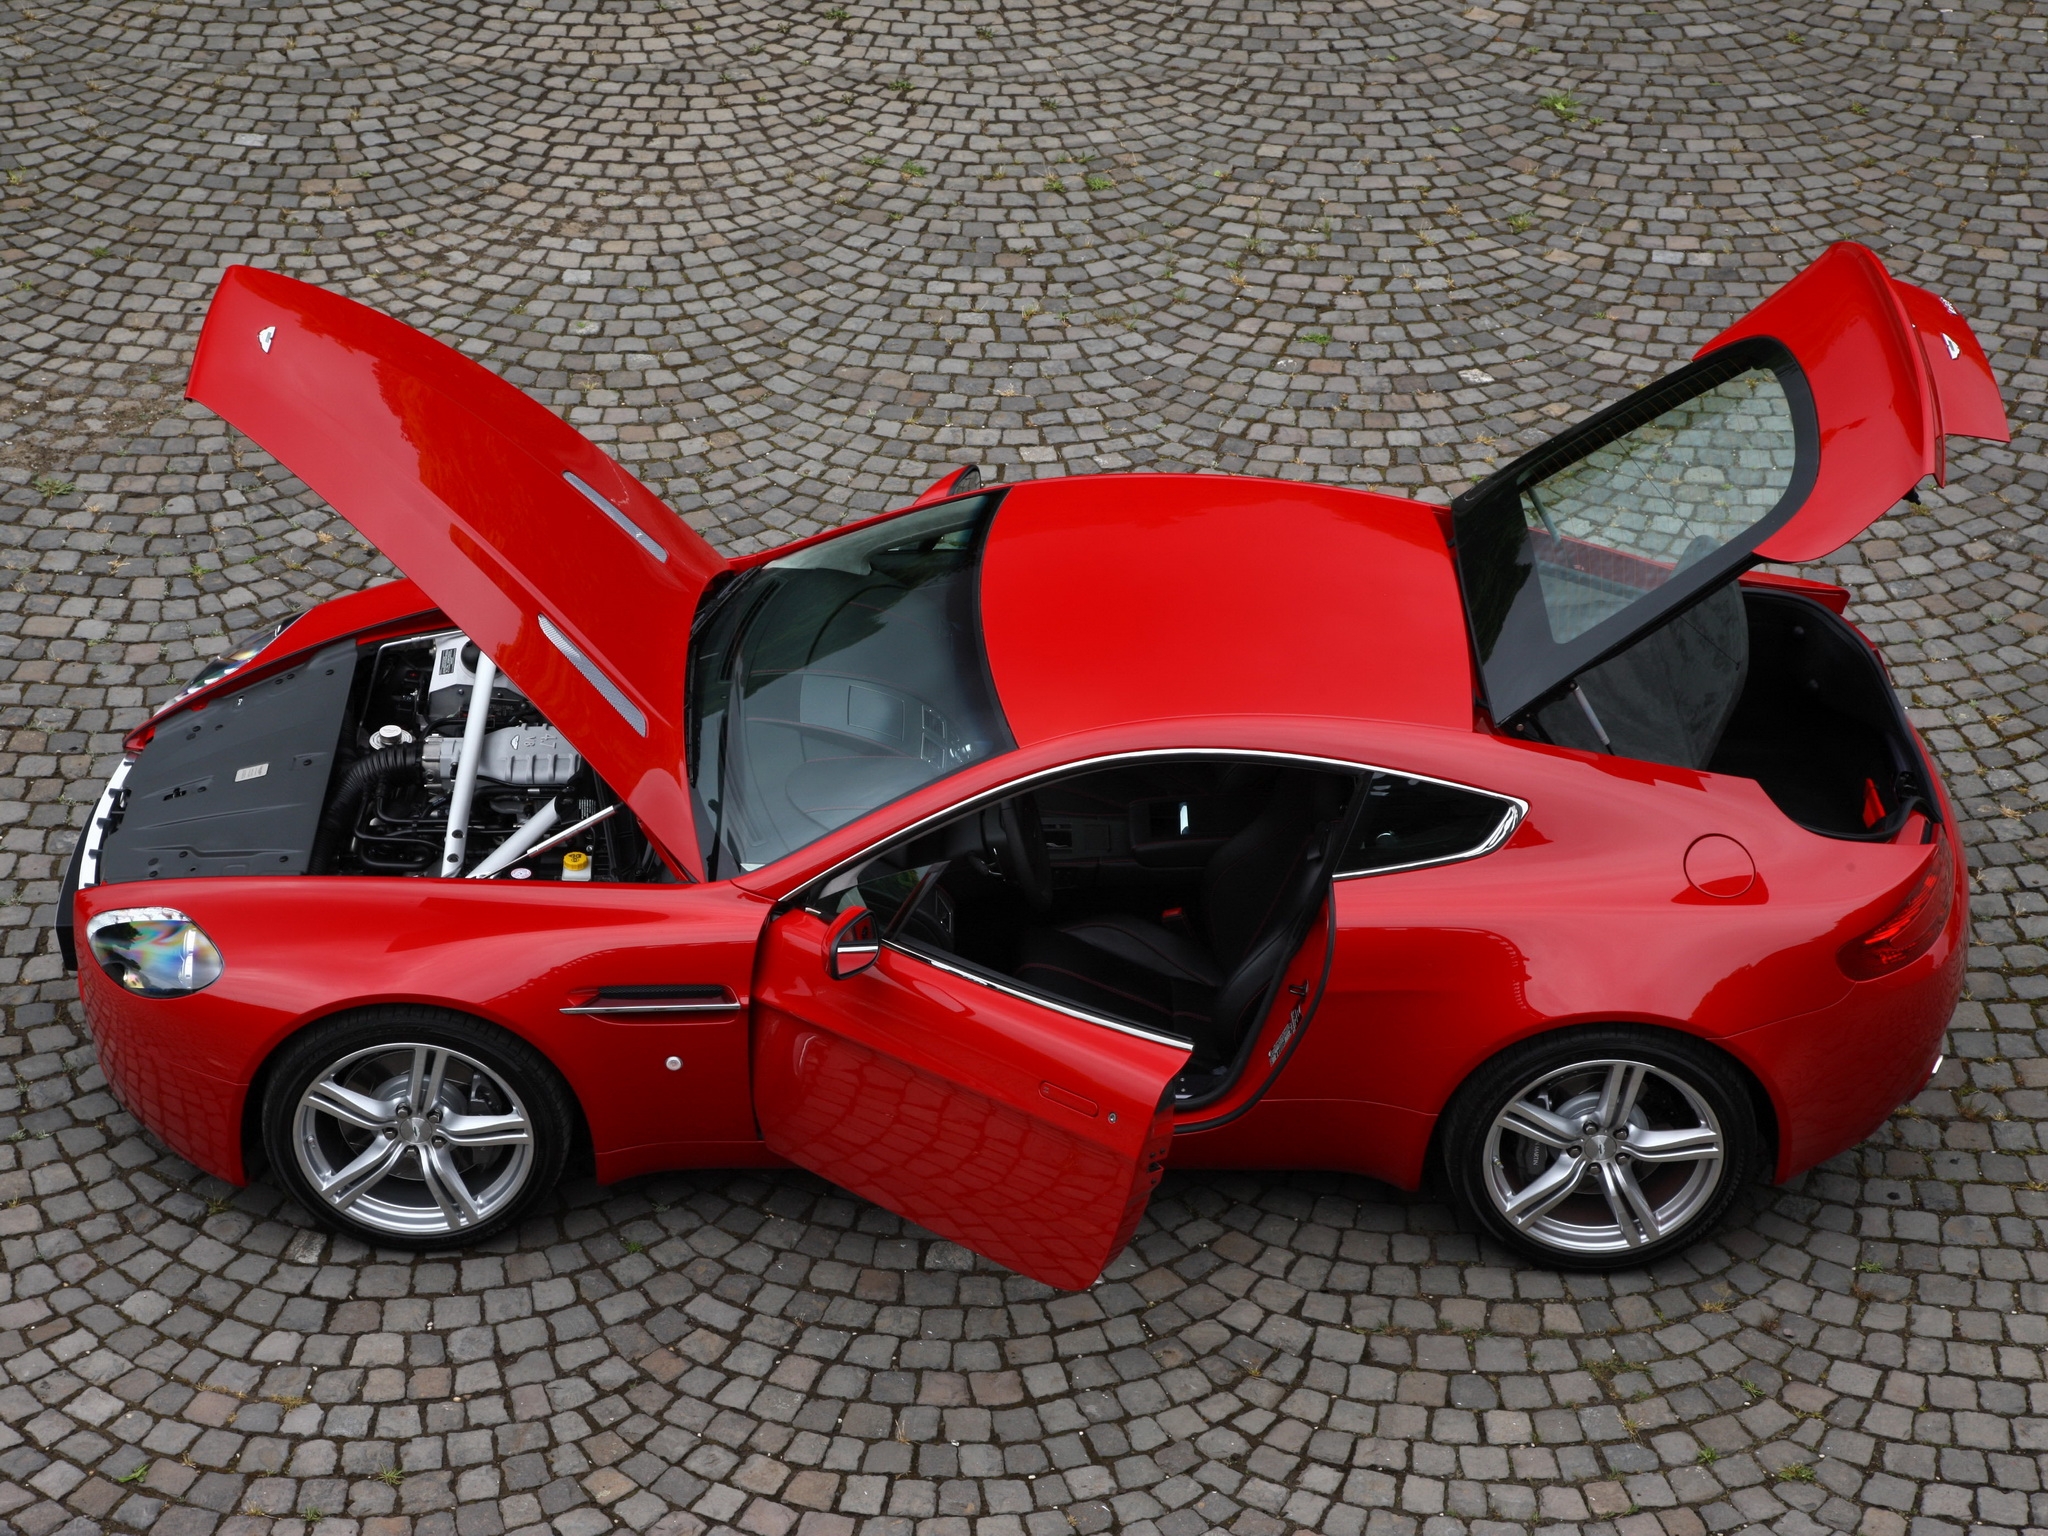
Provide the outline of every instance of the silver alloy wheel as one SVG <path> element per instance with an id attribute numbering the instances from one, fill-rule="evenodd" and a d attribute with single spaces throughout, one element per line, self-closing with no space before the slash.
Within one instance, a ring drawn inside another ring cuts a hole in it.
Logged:
<path id="1" fill-rule="evenodd" d="M 1646 1246 L 1679 1231 L 1712 1205 L 1724 1177 L 1727 1159 L 1723 1127 L 1701 1093 L 1670 1070 L 1627 1059 L 1601 1058 L 1549 1071 L 1514 1094 L 1490 1124 L 1482 1153 L 1485 1187 L 1496 1209 L 1515 1229 L 1562 1256 L 1608 1255 Z"/>
<path id="2" fill-rule="evenodd" d="M 294 1108 L 291 1143 L 301 1170 L 320 1199 L 360 1227 L 397 1236 L 420 1238 L 452 1234 L 481 1227 L 520 1195 L 534 1166 L 534 1132 L 528 1109 L 501 1075 L 474 1058 L 445 1046 L 396 1041 L 353 1052 L 316 1074 Z"/>

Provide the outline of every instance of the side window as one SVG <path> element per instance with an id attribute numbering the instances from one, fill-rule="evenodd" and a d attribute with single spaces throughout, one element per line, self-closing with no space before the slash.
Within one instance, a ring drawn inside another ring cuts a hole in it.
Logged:
<path id="1" fill-rule="evenodd" d="M 1497 845 L 1512 829 L 1519 810 L 1514 802 L 1497 796 L 1421 778 L 1375 772 L 1367 783 L 1361 814 L 1339 862 L 1338 877 L 1383 872 L 1470 857 Z"/>
<path id="2" fill-rule="evenodd" d="M 957 885 L 978 870 L 988 870 L 1002 836 L 994 811 L 977 811 L 906 841 L 881 850 L 860 864 L 837 874 L 814 892 L 803 904 L 827 922 L 849 909 L 864 908 L 873 914 L 885 938 L 901 947 L 920 947 L 950 954 L 956 949 L 956 904 L 949 885 Z"/>

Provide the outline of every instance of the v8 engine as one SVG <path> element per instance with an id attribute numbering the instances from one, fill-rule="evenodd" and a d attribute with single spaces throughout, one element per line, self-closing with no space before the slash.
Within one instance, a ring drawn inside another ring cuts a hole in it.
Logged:
<path id="1" fill-rule="evenodd" d="M 338 872 L 563 878 L 660 879 L 667 870 L 615 798 L 558 730 L 461 632 L 451 631 L 387 643 L 363 660 L 369 671 L 354 729 L 360 751 L 337 775 L 321 821 L 314 866 Z"/>

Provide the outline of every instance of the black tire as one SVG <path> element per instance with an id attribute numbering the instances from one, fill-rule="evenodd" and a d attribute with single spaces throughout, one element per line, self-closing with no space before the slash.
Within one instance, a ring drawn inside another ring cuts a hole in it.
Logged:
<path id="1" fill-rule="evenodd" d="M 1639 1027 L 1604 1026 L 1564 1030 L 1517 1044 L 1484 1063 L 1460 1088 L 1441 1124 L 1439 1149 L 1449 1189 L 1471 1218 L 1506 1245 L 1551 1267 L 1592 1270 L 1645 1266 L 1702 1240 L 1721 1222 L 1738 1193 L 1756 1177 L 1766 1151 L 1750 1087 L 1740 1068 L 1720 1051 L 1680 1033 Z M 1625 1123 L 1611 1112 L 1628 1104 Z"/>
<path id="2" fill-rule="evenodd" d="M 260 1110 L 262 1142 L 275 1179 L 321 1224 L 381 1247 L 424 1249 L 472 1244 L 518 1221 L 558 1181 L 577 1122 L 577 1111 L 563 1079 L 535 1048 L 505 1030 L 456 1013 L 405 1006 L 381 1006 L 312 1025 L 282 1047 L 265 1079 Z M 422 1106 L 410 1101 L 416 1083 Z"/>

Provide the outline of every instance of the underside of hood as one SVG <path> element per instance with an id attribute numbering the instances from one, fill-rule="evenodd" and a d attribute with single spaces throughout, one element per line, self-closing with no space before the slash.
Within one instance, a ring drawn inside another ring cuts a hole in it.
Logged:
<path id="1" fill-rule="evenodd" d="M 228 268 L 207 315 L 187 391 L 273 454 L 393 561 L 493 659 L 590 760 L 676 861 L 701 874 L 683 765 L 683 695 L 689 626 L 699 595 L 727 563 L 708 543 L 601 450 L 532 398 L 446 345 L 350 299 L 269 271 Z"/>

